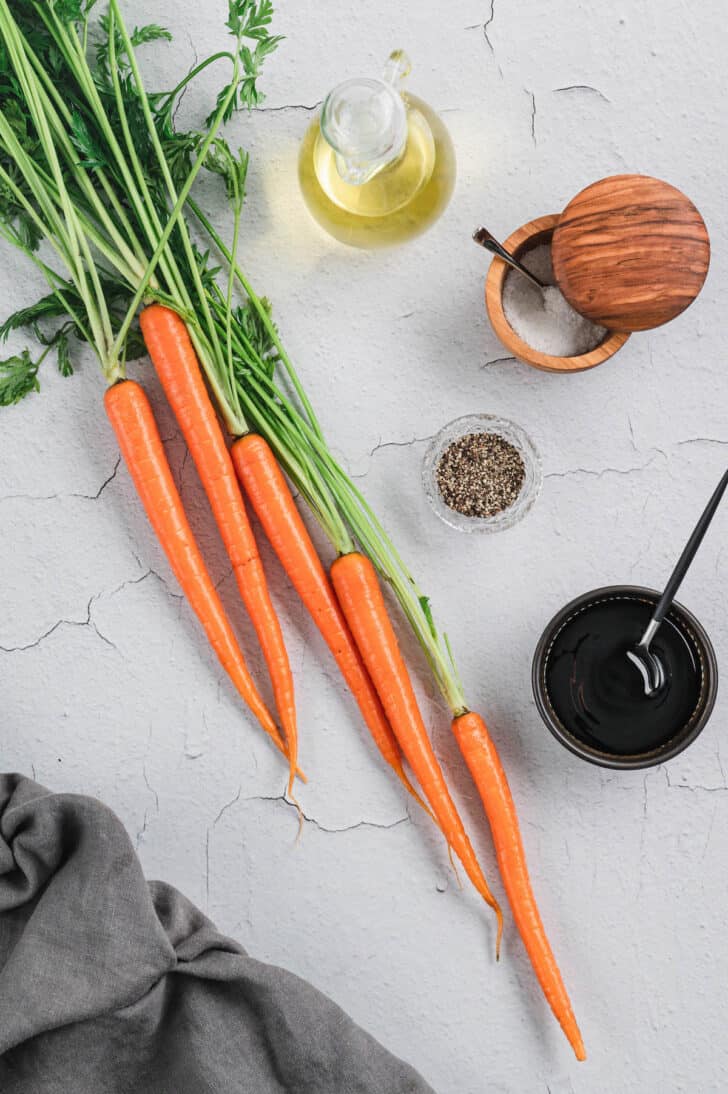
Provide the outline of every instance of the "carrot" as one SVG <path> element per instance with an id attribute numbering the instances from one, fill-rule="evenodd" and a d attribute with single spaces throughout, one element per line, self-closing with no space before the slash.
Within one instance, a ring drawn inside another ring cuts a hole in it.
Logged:
<path id="1" fill-rule="evenodd" d="M 287 741 L 290 764 L 289 794 L 292 790 L 297 760 L 297 730 L 293 678 L 281 627 L 270 596 L 262 563 L 227 447 L 202 377 L 197 357 L 184 322 L 174 310 L 155 304 L 142 310 L 140 324 L 148 351 L 194 460 L 235 574 L 239 590 L 257 634 L 270 674 L 279 715 Z"/>
<path id="2" fill-rule="evenodd" d="M 501 875 L 518 930 L 545 996 L 573 1049 L 578 1060 L 587 1059 L 582 1038 L 558 967 L 546 936 L 531 886 L 515 807 L 503 766 L 482 717 L 476 713 L 469 712 L 453 719 L 452 727 L 459 747 L 479 791 L 491 829 Z"/>
<path id="3" fill-rule="evenodd" d="M 285 477 L 267 441 L 261 435 L 250 433 L 234 441 L 231 452 L 239 480 L 262 526 L 284 569 L 320 631 L 358 705 L 363 717 L 380 752 L 407 790 L 429 814 L 429 809 L 413 786 L 403 767 L 400 747 L 387 719 L 376 691 L 367 672 L 312 540 L 298 510 Z"/>
<path id="4" fill-rule="evenodd" d="M 151 407 L 144 391 L 135 381 L 124 380 L 109 388 L 104 399 L 106 411 L 117 438 L 123 456 L 145 510 L 184 593 L 203 627 L 214 650 L 238 691 L 280 751 L 287 756 L 286 748 L 275 723 L 253 682 L 222 604 L 206 568 L 188 521 L 167 460 Z"/>
<path id="5" fill-rule="evenodd" d="M 422 789 L 449 844 L 457 855 L 475 888 L 495 912 L 498 924 L 496 950 L 498 954 L 502 932 L 502 912 L 485 879 L 448 789 L 444 776 L 431 744 L 382 594 L 373 564 L 357 551 L 339 557 L 332 565 L 331 576 L 338 600 L 400 746 Z"/>

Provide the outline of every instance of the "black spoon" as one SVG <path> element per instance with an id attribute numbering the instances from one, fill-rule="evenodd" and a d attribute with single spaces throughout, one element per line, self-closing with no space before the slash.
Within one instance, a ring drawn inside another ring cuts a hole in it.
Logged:
<path id="1" fill-rule="evenodd" d="M 534 274 L 508 251 L 504 247 L 485 227 L 481 226 L 475 230 L 472 237 L 474 241 L 491 253 L 499 257 L 509 265 L 524 276 L 540 289 L 544 289 L 546 287 L 544 282 Z"/>
<path id="2" fill-rule="evenodd" d="M 665 683 L 665 674 L 663 666 L 658 657 L 651 651 L 650 646 L 676 595 L 680 585 L 717 509 L 728 484 L 728 470 L 722 477 L 692 533 L 658 602 L 654 612 L 640 640 L 633 649 L 627 651 L 627 657 L 637 668 L 642 676 L 646 696 L 654 695 Z"/>

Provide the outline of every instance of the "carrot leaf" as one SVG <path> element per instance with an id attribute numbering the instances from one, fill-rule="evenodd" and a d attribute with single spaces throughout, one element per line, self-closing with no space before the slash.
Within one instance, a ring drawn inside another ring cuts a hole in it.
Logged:
<path id="1" fill-rule="evenodd" d="M 0 326 L 0 341 L 5 341 L 11 332 L 25 328 L 31 328 L 41 320 L 65 317 L 67 313 L 67 309 L 55 293 L 49 293 L 39 299 L 36 303 L 20 309 L 9 316 Z"/>
<path id="2" fill-rule="evenodd" d="M 91 3 L 84 3 L 83 0 L 56 0 L 50 4 L 58 18 L 65 24 L 77 23 L 81 21 L 85 12 L 92 6 Z"/>
<path id="3" fill-rule="evenodd" d="M 59 373 L 65 378 L 71 376 L 74 370 L 71 360 L 68 334 L 64 331 L 60 331 L 56 339 L 57 359 L 57 365 Z"/>
<path id="4" fill-rule="evenodd" d="M 216 138 L 211 147 L 206 157 L 205 166 L 207 170 L 222 177 L 224 181 L 227 195 L 232 204 L 242 206 L 245 192 L 245 184 L 249 162 L 249 155 L 239 148 L 237 155 L 233 153 L 228 144 L 223 138 Z"/>
<path id="5" fill-rule="evenodd" d="M 271 0 L 261 0 L 257 3 L 253 0 L 229 0 L 229 17 L 226 25 L 236 37 L 247 37 L 253 39 L 264 39 L 269 37 L 268 31 L 273 15 L 273 8 Z"/>
<path id="6" fill-rule="evenodd" d="M 81 157 L 77 166 L 92 168 L 105 166 L 105 157 L 99 145 L 93 137 L 85 120 L 79 112 L 74 111 L 71 120 L 71 141 Z"/>
<path id="7" fill-rule="evenodd" d="M 6 407 L 17 403 L 32 392 L 37 392 L 40 388 L 37 376 L 40 361 L 33 361 L 27 349 L 23 349 L 20 353 L 0 361 L 0 406 Z"/>
<path id="8" fill-rule="evenodd" d="M 172 41 L 172 35 L 170 31 L 156 24 L 149 24 L 144 26 L 134 28 L 130 33 L 130 39 L 133 46 L 135 47 L 155 41 L 163 40 Z"/>
<path id="9" fill-rule="evenodd" d="M 264 97 L 257 87 L 257 82 L 263 62 L 277 47 L 283 36 L 269 34 L 269 27 L 273 12 L 271 0 L 229 0 L 229 13 L 226 26 L 237 40 L 237 48 L 242 74 L 234 83 L 228 83 L 218 94 L 215 107 L 206 120 L 208 126 L 221 107 L 227 102 L 222 121 L 228 122 L 235 112 L 246 106 L 250 109 L 260 104 Z M 243 43 L 243 38 L 256 43 L 253 49 Z"/>

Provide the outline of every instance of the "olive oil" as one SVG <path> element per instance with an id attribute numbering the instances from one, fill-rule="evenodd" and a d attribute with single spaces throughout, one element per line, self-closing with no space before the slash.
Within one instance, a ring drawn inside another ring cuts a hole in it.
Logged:
<path id="1" fill-rule="evenodd" d="M 335 89 L 324 104 L 322 115 L 311 124 L 303 140 L 299 158 L 299 180 L 307 208 L 322 227 L 342 243 L 367 248 L 391 245 L 412 238 L 427 229 L 444 211 L 453 191 L 456 171 L 454 148 L 448 131 L 436 113 L 418 97 L 395 90 L 393 81 L 351 80 Z M 402 66 L 404 55 L 397 53 L 390 60 Z"/>

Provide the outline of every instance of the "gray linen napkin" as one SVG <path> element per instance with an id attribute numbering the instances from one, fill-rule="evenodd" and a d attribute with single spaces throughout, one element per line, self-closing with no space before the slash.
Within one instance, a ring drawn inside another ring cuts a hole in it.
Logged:
<path id="1" fill-rule="evenodd" d="M 410 1067 L 393 1057 L 320 992 L 287 971 L 255 961 L 236 943 L 226 938 L 182 895 L 164 882 L 147 883 L 124 828 L 113 813 L 95 799 L 69 794 L 54 794 L 21 775 L 0 775 L 0 1092 L 11 1094 L 309 1094 L 432 1094 L 431 1089 Z"/>

